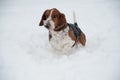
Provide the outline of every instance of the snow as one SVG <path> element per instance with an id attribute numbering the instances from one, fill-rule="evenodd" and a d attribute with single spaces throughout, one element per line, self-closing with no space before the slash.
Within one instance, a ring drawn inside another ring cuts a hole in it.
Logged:
<path id="1" fill-rule="evenodd" d="M 9 0 L 4 0 L 0 1 L 0 80 L 120 80 L 120 34 L 119 36 L 120 29 L 120 1 L 118 0 L 75 0 L 77 1 L 71 0 L 53 0 L 55 1 L 47 0 Z M 76 12 L 77 20 L 78 23 L 80 28 L 85 32 L 87 39 L 87 43 L 85 47 L 81 47 L 74 52 L 68 55 L 59 53 L 53 49 L 51 47 L 48 40 L 48 30 L 43 27 L 39 27 L 39 22 L 43 12 L 47 9 L 51 8 L 55 8 L 54 7 L 58 9 L 65 14 L 68 22 L 73 22 L 73 18 L 72 13 L 74 11 Z"/>

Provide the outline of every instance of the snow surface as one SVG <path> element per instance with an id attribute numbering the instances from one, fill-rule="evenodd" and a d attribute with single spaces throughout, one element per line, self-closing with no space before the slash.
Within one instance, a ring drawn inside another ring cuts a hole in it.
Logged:
<path id="1" fill-rule="evenodd" d="M 1 0 L 0 3 L 0 80 L 120 80 L 120 34 L 119 36 L 120 28 L 120 0 Z M 85 47 L 81 47 L 74 52 L 68 55 L 62 54 L 61 54 L 52 49 L 48 41 L 48 30 L 43 27 L 39 27 L 39 22 L 43 12 L 49 8 L 56 8 L 58 9 L 65 14 L 68 22 L 73 22 L 73 18 L 72 13 L 74 11 L 76 12 L 77 20 L 78 23 L 80 28 L 84 31 L 87 37 L 87 43 Z"/>

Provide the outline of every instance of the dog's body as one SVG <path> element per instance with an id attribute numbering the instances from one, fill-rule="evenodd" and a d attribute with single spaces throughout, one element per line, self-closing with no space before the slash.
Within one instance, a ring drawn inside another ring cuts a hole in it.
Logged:
<path id="1" fill-rule="evenodd" d="M 53 48 L 54 48 L 63 52 L 69 52 L 67 51 L 71 50 L 72 46 L 74 43 L 73 39 L 72 41 L 71 38 L 70 38 L 68 33 L 69 31 L 69 27 L 65 28 L 65 29 L 58 32 L 54 31 L 51 31 L 50 34 L 52 36 L 50 40 L 49 40 Z"/>
<path id="2" fill-rule="evenodd" d="M 65 15 L 64 14 L 59 12 L 57 9 L 53 8 L 54 9 L 49 9 L 44 12 L 41 20 L 39 25 L 41 26 L 44 25 L 49 31 L 49 40 L 51 44 L 52 47 L 58 50 L 63 52 L 67 52 L 71 50 L 73 48 L 78 44 L 80 43 L 84 46 L 85 46 L 86 40 L 85 34 L 80 30 L 76 24 L 78 23 L 72 24 L 74 25 L 68 24 L 67 23 L 65 17 Z"/>

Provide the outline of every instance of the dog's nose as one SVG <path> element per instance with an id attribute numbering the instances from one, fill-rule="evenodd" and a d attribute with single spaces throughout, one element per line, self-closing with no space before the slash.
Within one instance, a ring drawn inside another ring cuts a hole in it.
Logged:
<path id="1" fill-rule="evenodd" d="M 50 25 L 50 23 L 48 23 L 44 26 L 48 29 L 49 29 Z"/>

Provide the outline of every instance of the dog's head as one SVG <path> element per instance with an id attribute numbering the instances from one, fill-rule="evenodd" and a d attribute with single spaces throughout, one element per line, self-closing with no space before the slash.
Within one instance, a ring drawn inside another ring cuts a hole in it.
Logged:
<path id="1" fill-rule="evenodd" d="M 43 26 L 43 25 L 49 30 L 59 31 L 66 28 L 67 24 L 66 22 L 65 15 L 55 8 L 51 9 L 49 9 L 45 10 L 45 11 L 42 16 L 41 20 L 39 24 L 39 26 Z"/>

